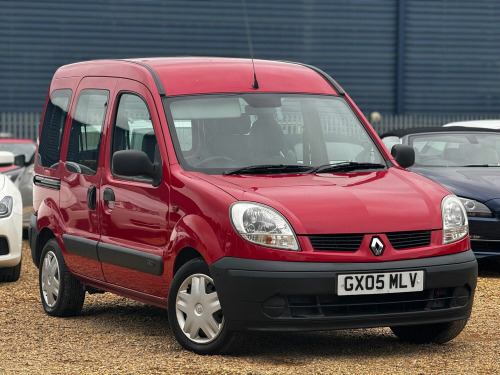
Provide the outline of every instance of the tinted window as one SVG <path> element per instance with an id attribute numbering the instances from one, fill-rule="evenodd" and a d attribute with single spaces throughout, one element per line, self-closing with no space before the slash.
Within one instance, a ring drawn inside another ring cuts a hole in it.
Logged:
<path id="1" fill-rule="evenodd" d="M 82 90 L 80 95 L 74 112 L 68 148 L 66 167 L 69 171 L 86 174 L 95 174 L 98 165 L 100 144 L 103 127 L 109 95 L 108 90 Z"/>
<path id="2" fill-rule="evenodd" d="M 63 132 L 64 134 L 64 125 L 66 121 L 69 104 L 71 99 L 72 91 L 68 89 L 56 90 L 52 93 L 48 102 L 43 123 L 38 153 L 38 164 L 43 167 L 56 168 L 60 158 L 60 154 Z"/>
<path id="3" fill-rule="evenodd" d="M 137 150 L 144 151 L 147 155 L 152 163 L 161 164 L 161 158 L 159 153 L 157 140 L 149 112 L 146 104 L 142 98 L 133 94 L 123 94 L 120 98 L 117 113 L 113 130 L 113 149 L 112 153 L 122 150 L 128 150 L 132 149 Z"/>

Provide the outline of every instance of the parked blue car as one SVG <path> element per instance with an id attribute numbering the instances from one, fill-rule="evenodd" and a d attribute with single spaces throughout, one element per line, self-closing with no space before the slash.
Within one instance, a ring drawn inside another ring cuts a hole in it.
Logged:
<path id="1" fill-rule="evenodd" d="M 500 262 L 500 167 L 499 163 L 500 147 L 500 130 L 496 130 L 484 128 L 466 128 L 457 126 L 452 127 L 400 129 L 384 133 L 381 138 L 390 151 L 393 145 L 401 143 L 412 146 L 415 151 L 415 163 L 410 169 L 415 172 L 435 181 L 444 186 L 460 198 L 467 210 L 471 243 L 473 251 L 478 259 L 485 258 L 492 261 Z"/>

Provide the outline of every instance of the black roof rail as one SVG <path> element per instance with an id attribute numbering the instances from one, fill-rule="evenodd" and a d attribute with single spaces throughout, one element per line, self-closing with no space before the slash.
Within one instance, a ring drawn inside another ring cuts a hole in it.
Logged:
<path id="1" fill-rule="evenodd" d="M 139 61 L 135 61 L 126 59 L 120 60 L 140 65 L 148 70 L 152 76 L 155 82 L 160 96 L 164 97 L 165 95 L 166 97 L 166 93 L 160 79 L 159 78 L 155 70 L 145 63 Z"/>
<path id="2" fill-rule="evenodd" d="M 317 73 L 324 79 L 336 90 L 339 95 L 344 96 L 347 94 L 345 92 L 341 87 L 333 78 L 323 71 L 316 67 L 308 64 L 296 62 L 286 61 L 280 61 L 282 62 L 294 64 L 303 66 L 308 68 L 316 72 Z"/>

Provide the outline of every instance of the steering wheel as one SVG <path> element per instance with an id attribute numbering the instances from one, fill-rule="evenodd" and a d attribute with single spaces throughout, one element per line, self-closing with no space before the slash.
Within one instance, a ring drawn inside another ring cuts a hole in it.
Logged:
<path id="1" fill-rule="evenodd" d="M 69 166 L 73 168 L 74 168 L 77 173 L 82 173 L 82 170 L 79 164 L 75 162 L 70 161 L 66 161 L 66 165 L 67 167 Z M 70 170 L 68 169 L 68 171 L 72 171 Z"/>
<path id="2" fill-rule="evenodd" d="M 235 163 L 237 163 L 235 160 L 225 156 L 213 156 L 205 159 L 196 165 L 198 167 L 221 167 L 221 168 L 234 166 Z"/>

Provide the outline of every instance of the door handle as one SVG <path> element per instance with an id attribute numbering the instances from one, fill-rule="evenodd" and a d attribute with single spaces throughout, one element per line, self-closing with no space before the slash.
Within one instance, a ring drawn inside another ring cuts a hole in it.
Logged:
<path id="1" fill-rule="evenodd" d="M 111 188 L 106 188 L 104 191 L 103 196 L 103 200 L 109 202 L 113 202 L 115 201 L 115 197 L 114 192 Z"/>
<path id="2" fill-rule="evenodd" d="M 89 187 L 87 193 L 87 200 L 88 208 L 91 210 L 95 210 L 96 206 L 96 193 L 97 191 L 96 186 L 92 185 L 90 186 Z"/>

